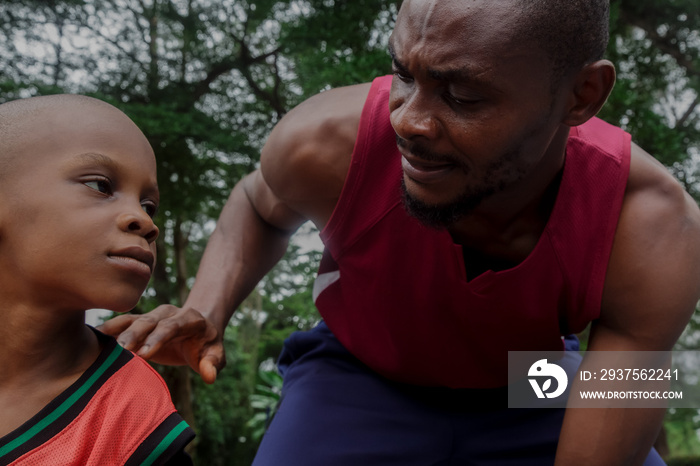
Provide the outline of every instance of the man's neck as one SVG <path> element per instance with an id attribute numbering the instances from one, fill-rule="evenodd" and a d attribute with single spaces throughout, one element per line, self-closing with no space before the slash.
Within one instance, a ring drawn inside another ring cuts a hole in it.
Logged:
<path id="1" fill-rule="evenodd" d="M 463 246 L 466 255 L 470 249 L 483 258 L 493 258 L 495 262 L 501 262 L 516 265 L 523 260 L 533 250 L 546 226 L 555 204 L 563 171 L 568 130 L 562 130 L 556 135 L 548 153 L 535 168 L 532 173 L 504 191 L 500 192 L 485 200 L 473 211 L 448 229 L 455 243 Z"/>

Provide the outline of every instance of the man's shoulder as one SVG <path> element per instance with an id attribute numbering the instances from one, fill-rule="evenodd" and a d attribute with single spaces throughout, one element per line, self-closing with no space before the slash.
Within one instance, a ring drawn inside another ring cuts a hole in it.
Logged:
<path id="1" fill-rule="evenodd" d="M 676 226 L 682 228 L 689 225 L 696 227 L 700 221 L 700 212 L 695 202 L 681 185 L 664 166 L 636 144 L 632 143 L 631 148 L 630 171 L 625 196 L 624 207 L 628 213 L 626 221 L 634 223 L 636 227 L 643 228 L 651 234 L 660 233 Z"/>
<path id="2" fill-rule="evenodd" d="M 308 211 L 307 204 L 319 202 L 333 203 L 339 197 L 348 171 L 364 106 L 371 84 L 367 83 L 329 90 L 316 95 L 305 101 L 285 115 L 272 131 L 262 151 L 261 158 L 261 169 L 264 180 L 277 197 L 299 212 L 304 213 Z"/>
<path id="3" fill-rule="evenodd" d="M 307 161 L 351 155 L 357 133 L 362 112 L 371 84 L 362 84 L 333 89 L 320 93 L 306 100 L 294 108 L 282 118 L 272 131 L 262 152 L 262 162 L 264 167 L 266 162 L 289 163 L 301 158 Z"/>

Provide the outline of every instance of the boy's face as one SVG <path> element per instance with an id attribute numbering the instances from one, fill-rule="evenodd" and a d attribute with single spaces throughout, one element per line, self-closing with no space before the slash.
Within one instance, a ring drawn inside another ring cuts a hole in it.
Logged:
<path id="1" fill-rule="evenodd" d="M 101 105 L 69 105 L 41 112 L 30 123 L 34 132 L 26 143 L 13 176 L 0 187 L 0 290 L 3 296 L 20 303 L 63 310 L 81 310 L 91 308 L 105 308 L 120 312 L 129 310 L 137 303 L 150 278 L 155 261 L 155 240 L 159 232 L 152 220 L 159 202 L 154 154 L 146 138 L 127 117 L 113 108 Z"/>

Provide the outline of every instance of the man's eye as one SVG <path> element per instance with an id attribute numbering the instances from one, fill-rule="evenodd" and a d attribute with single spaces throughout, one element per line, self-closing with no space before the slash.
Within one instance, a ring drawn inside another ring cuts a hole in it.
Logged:
<path id="1" fill-rule="evenodd" d="M 411 81 L 411 77 L 406 74 L 401 72 L 402 71 L 395 70 L 393 73 L 397 78 L 403 82 L 407 83 Z"/>
<path id="2" fill-rule="evenodd" d="M 150 202 L 145 202 L 141 204 L 142 209 L 146 212 L 149 217 L 154 218 L 157 213 L 158 208 L 157 207 L 154 203 Z"/>
<path id="3" fill-rule="evenodd" d="M 105 179 L 97 179 L 93 180 L 84 181 L 83 183 L 90 188 L 101 193 L 110 195 L 113 193 L 111 184 L 109 180 Z"/>
<path id="4" fill-rule="evenodd" d="M 457 105 L 463 105 L 472 102 L 462 99 L 460 99 L 456 97 L 451 94 L 446 94 L 446 98 L 451 102 Z"/>
<path id="5" fill-rule="evenodd" d="M 458 106 L 464 106 L 475 105 L 481 102 L 481 99 L 477 98 L 458 98 L 453 95 L 449 93 L 445 95 L 445 99 L 452 104 Z"/>

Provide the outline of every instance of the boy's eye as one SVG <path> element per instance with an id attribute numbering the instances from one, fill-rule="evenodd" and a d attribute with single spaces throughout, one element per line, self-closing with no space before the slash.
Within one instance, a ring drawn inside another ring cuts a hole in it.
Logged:
<path id="1" fill-rule="evenodd" d="M 82 183 L 94 190 L 104 194 L 109 194 L 109 195 L 113 194 L 112 189 L 111 183 L 106 179 L 97 179 L 85 181 Z"/>
<path id="2" fill-rule="evenodd" d="M 157 214 L 157 210 L 158 210 L 157 206 L 155 203 L 148 201 L 150 202 L 143 202 L 141 205 L 142 209 L 152 218 Z"/>

